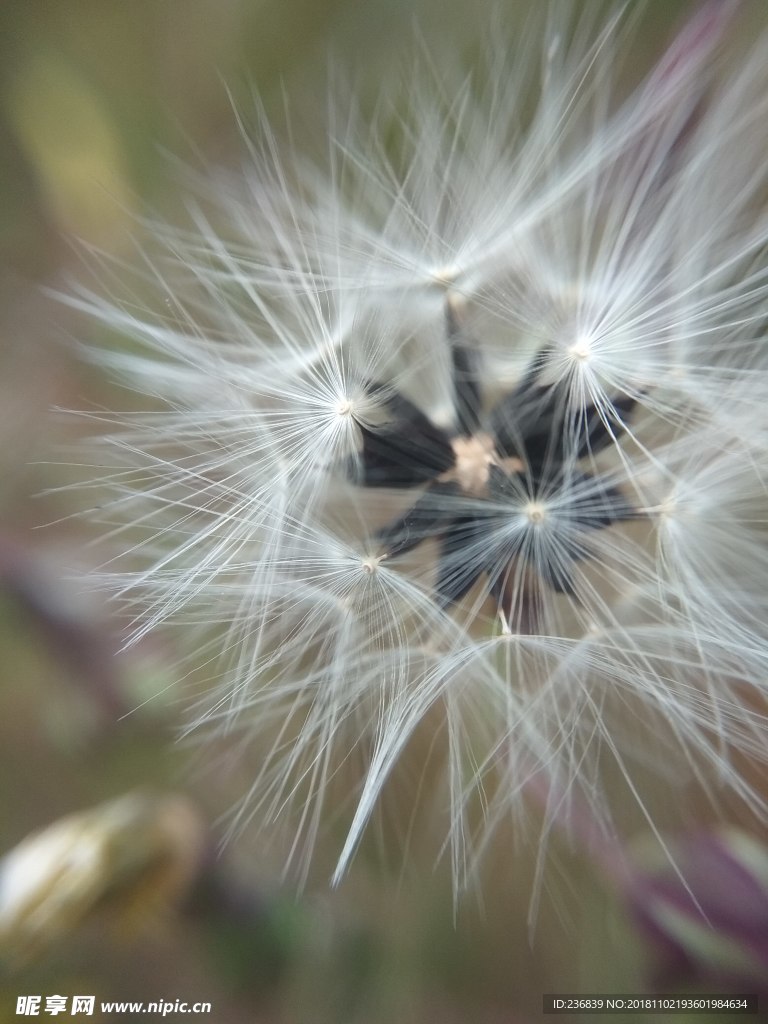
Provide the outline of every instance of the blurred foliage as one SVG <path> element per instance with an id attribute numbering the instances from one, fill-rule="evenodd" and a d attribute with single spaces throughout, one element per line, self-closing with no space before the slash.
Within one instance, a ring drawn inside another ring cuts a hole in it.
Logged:
<path id="1" fill-rule="evenodd" d="M 92 377 L 71 357 L 68 340 L 83 330 L 39 288 L 78 274 L 80 260 L 72 238 L 112 253 L 129 252 L 142 213 L 155 210 L 171 221 L 182 206 L 168 154 L 185 161 L 236 167 L 243 152 L 233 109 L 248 111 L 257 92 L 268 110 L 282 107 L 282 87 L 293 96 L 312 96 L 332 57 L 341 67 L 366 68 L 374 83 L 418 20 L 424 38 L 439 27 L 462 37 L 490 3 L 384 0 L 6 0 L 0 11 L 0 529 L 10 531 L 4 543 L 41 551 L 34 569 L 46 594 L 64 566 L 87 562 L 76 526 L 68 523 L 34 534 L 30 527 L 59 519 L 68 509 L 55 498 L 31 500 L 51 479 L 46 463 L 61 427 L 48 413 L 50 406 L 77 407 L 100 398 Z M 556 845 L 535 930 L 528 926 L 529 897 L 537 877 L 537 851 L 502 835 L 482 890 L 454 914 L 447 871 L 422 865 L 414 875 L 385 875 L 363 857 L 341 889 L 298 896 L 279 887 L 273 855 L 232 847 L 204 873 L 187 906 L 151 931 L 121 935 L 90 922 L 19 972 L 0 974 L 0 1024 L 15 1019 L 15 996 L 25 993 L 94 994 L 100 999 L 209 999 L 215 1022 L 361 1021 L 508 1022 L 539 1019 L 542 991 L 641 991 L 646 976 L 643 944 L 617 898 L 570 848 Z M 85 604 L 67 623 L 5 574 L 0 578 L 0 851 L 9 849 L 38 827 L 140 787 L 186 789 L 210 825 L 212 849 L 225 795 L 190 774 L 188 751 L 172 742 L 176 722 L 170 653 L 157 645 L 122 658 L 108 688 L 97 664 L 76 661 L 89 632 L 117 648 L 103 610 Z M 656 0 L 638 12 L 644 26 L 630 63 L 641 70 L 686 4 Z M 530 4 L 509 1 L 519 14 Z"/>

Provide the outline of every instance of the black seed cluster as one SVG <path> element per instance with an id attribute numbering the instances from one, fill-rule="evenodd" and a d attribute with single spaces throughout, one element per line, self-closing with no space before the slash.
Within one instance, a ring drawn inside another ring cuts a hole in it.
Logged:
<path id="1" fill-rule="evenodd" d="M 367 487 L 409 488 L 420 486 L 425 488 L 406 513 L 378 533 L 381 550 L 389 559 L 404 554 L 431 537 L 440 542 L 435 593 L 437 603 L 445 609 L 460 600 L 484 574 L 500 612 L 505 612 L 504 588 L 515 552 L 506 557 L 488 539 L 504 505 L 519 514 L 521 493 L 557 495 L 558 514 L 567 526 L 557 540 L 558 559 L 550 565 L 537 559 L 535 569 L 541 581 L 555 592 L 574 595 L 572 564 L 589 557 L 588 533 L 637 515 L 618 489 L 575 467 L 575 463 L 606 448 L 624 430 L 624 421 L 636 405 L 636 398 L 624 395 L 613 402 L 614 418 L 607 422 L 592 403 L 572 414 L 565 385 L 539 382 L 547 354 L 546 348 L 534 357 L 517 386 L 484 415 L 477 353 L 465 339 L 452 309 L 447 309 L 447 332 L 451 346 L 455 417 L 453 433 L 438 427 L 406 397 L 388 386 L 371 382 L 366 390 L 386 412 L 386 424 L 380 431 L 361 426 L 362 444 L 358 482 Z M 490 437 L 494 455 L 484 496 L 468 495 L 451 475 L 456 466 L 455 438 Z M 504 469 L 504 461 L 523 466 L 523 470 Z"/>

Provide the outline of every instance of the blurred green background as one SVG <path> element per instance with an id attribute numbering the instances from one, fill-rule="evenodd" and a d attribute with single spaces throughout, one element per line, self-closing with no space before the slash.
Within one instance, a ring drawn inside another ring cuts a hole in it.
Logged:
<path id="1" fill-rule="evenodd" d="M 68 520 L 51 526 L 73 508 L 66 498 L 45 495 L 66 427 L 51 408 L 80 408 L 100 400 L 99 378 L 75 359 L 70 341 L 90 331 L 40 287 L 60 287 L 82 271 L 76 240 L 128 259 L 146 211 L 173 220 L 182 207 L 173 160 L 236 168 L 245 156 L 232 107 L 247 114 L 257 93 L 268 111 L 280 112 L 285 91 L 300 114 L 303 97 L 317 96 L 330 64 L 360 75 L 372 89 L 418 26 L 425 38 L 447 32 L 464 39 L 493 4 L 367 0 L 7 0 L 0 8 L 0 731 L 0 852 L 64 815 L 138 789 L 189 793 L 215 850 L 218 816 L 227 809 L 227 782 L 199 774 L 186 748 L 173 742 L 179 719 L 175 698 L 153 700 L 126 717 L 122 715 L 171 682 L 172 653 L 158 644 L 113 664 L 114 627 L 61 577 L 64 567 L 89 564 L 80 526 Z M 254 846 L 228 848 L 206 868 L 206 884 L 153 928 L 110 928 L 108 918 L 77 928 L 27 964 L 0 973 L 0 1022 L 15 1020 L 17 995 L 92 993 L 102 999 L 209 1000 L 214 1021 L 507 1022 L 539 1019 L 544 991 L 640 991 L 648 984 L 651 956 L 622 907 L 594 870 L 566 845 L 554 844 L 535 930 L 526 921 L 536 869 L 536 844 L 516 847 L 501 833 L 480 894 L 469 895 L 455 918 L 447 870 L 390 874 L 363 857 L 338 892 L 315 884 L 301 896 L 278 885 L 274 857 Z M 688 4 L 659 0 L 637 10 L 641 28 L 627 65 L 641 75 Z M 522 18 L 529 3 L 509 4 Z"/>

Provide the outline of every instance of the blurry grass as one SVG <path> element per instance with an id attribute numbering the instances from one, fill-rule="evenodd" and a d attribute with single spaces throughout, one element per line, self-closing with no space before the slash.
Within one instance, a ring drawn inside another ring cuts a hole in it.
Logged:
<path id="1" fill-rule="evenodd" d="M 256 0 L 134 0 L 130 5 L 113 0 L 43 0 L 33 3 L 5 3 L 0 13 L 0 131 L 4 145 L 0 194 L 0 222 L 4 227 L 1 255 L 17 268 L 40 273 L 53 268 L 62 254 L 51 241 L 64 232 L 109 246 L 120 242 L 121 221 L 146 202 L 158 206 L 173 193 L 163 150 L 182 152 L 190 142 L 225 162 L 231 157 L 236 133 L 226 85 L 243 103 L 251 87 L 266 90 L 277 75 L 284 75 L 321 41 L 340 2 Z"/>

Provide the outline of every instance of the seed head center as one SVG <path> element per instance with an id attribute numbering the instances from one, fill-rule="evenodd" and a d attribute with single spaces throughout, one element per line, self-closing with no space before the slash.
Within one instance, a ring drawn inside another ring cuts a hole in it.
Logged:
<path id="1" fill-rule="evenodd" d="M 668 494 L 658 506 L 658 514 L 663 518 L 668 518 L 677 514 L 679 510 L 677 497 L 673 494 Z"/>
<path id="2" fill-rule="evenodd" d="M 574 361 L 585 362 L 589 360 L 593 354 L 592 339 L 587 335 L 580 335 L 567 350 L 568 353 Z"/>
<path id="3" fill-rule="evenodd" d="M 458 265 L 447 264 L 432 270 L 432 279 L 435 285 L 439 287 L 449 289 L 460 275 L 460 269 Z"/>
<path id="4" fill-rule="evenodd" d="M 371 576 L 377 572 L 380 564 L 386 557 L 386 554 L 383 555 L 367 557 L 361 561 L 361 567 L 364 573 Z"/>
<path id="5" fill-rule="evenodd" d="M 448 475 L 457 481 L 466 494 L 474 496 L 482 496 L 486 490 L 490 473 L 490 466 L 497 461 L 494 451 L 494 440 L 489 434 L 482 433 L 471 437 L 456 437 L 451 443 L 455 457 L 455 465 Z"/>
<path id="6" fill-rule="evenodd" d="M 532 501 L 526 505 L 524 511 L 530 523 L 536 526 L 540 525 L 546 518 L 546 508 L 541 502 Z"/>

